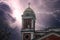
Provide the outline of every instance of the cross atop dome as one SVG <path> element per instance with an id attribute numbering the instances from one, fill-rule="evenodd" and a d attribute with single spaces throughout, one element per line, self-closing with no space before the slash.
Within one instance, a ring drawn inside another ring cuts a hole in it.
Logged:
<path id="1" fill-rule="evenodd" d="M 28 6 L 29 8 L 31 3 L 29 1 Z"/>

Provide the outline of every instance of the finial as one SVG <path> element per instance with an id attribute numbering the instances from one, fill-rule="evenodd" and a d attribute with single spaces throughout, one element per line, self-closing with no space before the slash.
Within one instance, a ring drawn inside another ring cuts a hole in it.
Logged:
<path id="1" fill-rule="evenodd" d="M 28 4 L 28 7 L 30 7 L 30 1 Z"/>

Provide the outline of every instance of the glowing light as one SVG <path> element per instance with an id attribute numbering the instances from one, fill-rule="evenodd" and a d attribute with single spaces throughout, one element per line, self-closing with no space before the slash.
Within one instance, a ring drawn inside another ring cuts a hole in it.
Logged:
<path id="1" fill-rule="evenodd" d="M 22 19 L 21 20 L 21 15 L 19 11 L 20 10 L 14 10 L 14 14 L 13 15 L 16 19 L 18 21 L 21 23 Z"/>
<path id="2" fill-rule="evenodd" d="M 16 19 L 15 23 L 12 24 L 11 22 L 11 27 L 12 25 L 14 29 L 17 25 L 18 28 L 21 28 L 22 24 L 22 20 L 21 16 L 23 12 L 22 10 L 22 6 L 19 1 L 20 0 L 5 0 L 4 2 L 6 3 L 11 7 L 13 14 L 11 14 L 12 17 Z"/>

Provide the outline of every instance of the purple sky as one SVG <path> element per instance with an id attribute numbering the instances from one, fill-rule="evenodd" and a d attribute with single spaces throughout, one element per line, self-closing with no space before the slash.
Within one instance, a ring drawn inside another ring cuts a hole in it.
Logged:
<path id="1" fill-rule="evenodd" d="M 51 23 L 49 23 L 53 17 L 54 19 L 56 15 L 53 14 L 55 11 L 60 9 L 58 6 L 60 1 L 58 0 L 1 0 L 3 1 L 8 4 L 9 4 L 9 5 L 11 8 L 13 12 L 13 14 L 11 14 L 14 19 L 15 17 L 16 21 L 16 22 L 10 25 L 12 26 L 18 26 L 20 29 L 22 26 L 22 21 L 21 16 L 26 8 L 28 7 L 28 4 L 30 1 L 31 5 L 30 4 L 31 7 L 34 11 L 36 15 L 36 29 L 40 29 L 38 30 L 46 28 L 51 25 L 48 25 Z M 57 6 L 57 4 L 58 4 L 58 5 Z M 14 28 L 15 27 L 13 27 L 13 28 Z"/>
<path id="2" fill-rule="evenodd" d="M 49 27 L 53 27 L 56 26 L 57 28 L 60 28 L 60 0 L 0 0 L 0 2 L 3 2 L 10 6 L 7 6 L 6 5 L 5 6 L 0 3 L 0 12 L 2 12 L 3 11 L 3 14 L 0 13 L 0 17 L 1 15 L 5 15 L 1 17 L 6 18 L 8 20 L 7 22 L 8 22 L 9 25 L 10 25 L 11 27 L 14 28 L 14 31 L 12 36 L 13 37 L 13 40 L 20 40 L 21 39 L 20 36 L 21 34 L 20 34 L 20 30 L 22 28 L 22 19 L 21 16 L 25 10 L 28 7 L 28 3 L 30 2 L 31 4 L 30 6 L 33 10 L 35 12 L 35 15 L 36 15 L 36 25 L 35 26 L 36 26 L 36 31 L 37 29 L 42 30 Z M 9 13 L 7 11 L 9 11 Z M 19 30 L 18 30 L 19 27 Z M 5 14 L 5 13 L 7 13 Z M 4 21 L 6 21 L 4 20 Z M 13 21 L 15 21 L 13 22 Z M 4 10 L 3 10 L 4 9 Z M 2 11 L 1 10 L 2 10 Z"/>

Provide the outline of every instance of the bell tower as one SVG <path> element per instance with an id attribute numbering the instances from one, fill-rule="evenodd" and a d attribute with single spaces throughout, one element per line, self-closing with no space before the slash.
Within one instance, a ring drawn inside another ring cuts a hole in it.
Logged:
<path id="1" fill-rule="evenodd" d="M 22 31 L 21 29 L 22 36 L 22 40 L 32 40 L 34 36 L 35 26 L 35 22 L 36 18 L 34 12 L 30 7 L 30 3 L 28 4 L 29 6 L 28 7 L 24 12 L 22 16 Z"/>

